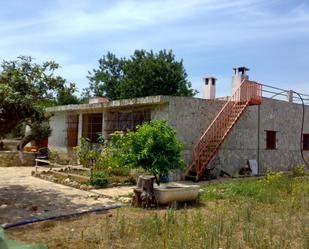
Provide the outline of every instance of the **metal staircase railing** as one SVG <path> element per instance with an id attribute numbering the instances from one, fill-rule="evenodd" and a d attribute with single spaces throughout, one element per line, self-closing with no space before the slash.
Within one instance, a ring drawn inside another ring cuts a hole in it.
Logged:
<path id="1" fill-rule="evenodd" d="M 239 87 L 229 99 L 201 137 L 195 145 L 193 149 L 193 161 L 186 171 L 186 175 L 190 175 L 194 174 L 197 181 L 201 177 L 207 168 L 209 163 L 216 153 L 222 143 L 228 135 L 233 127 L 236 123 L 242 114 L 249 105 L 257 105 L 261 104 L 261 93 L 262 87 L 259 83 L 252 81 L 244 80 Z"/>

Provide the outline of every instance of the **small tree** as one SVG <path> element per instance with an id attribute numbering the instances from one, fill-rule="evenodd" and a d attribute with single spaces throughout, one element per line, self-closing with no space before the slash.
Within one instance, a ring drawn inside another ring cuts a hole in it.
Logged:
<path id="1" fill-rule="evenodd" d="M 129 132 L 125 139 L 127 139 L 127 144 L 128 148 L 126 158 L 128 163 L 132 164 L 136 167 L 140 167 L 154 175 L 158 186 L 160 183 L 160 175 L 164 174 L 168 174 L 171 170 L 184 167 L 185 165 L 181 157 L 181 152 L 184 145 L 176 139 L 176 131 L 167 125 L 166 121 L 160 120 L 156 120 L 144 124 L 138 127 L 136 132 Z"/>
<path id="2" fill-rule="evenodd" d="M 48 106 L 60 104 L 76 103 L 77 99 L 73 94 L 76 90 L 75 84 L 69 83 L 62 77 L 55 75 L 55 70 L 59 68 L 58 64 L 52 61 L 45 62 L 40 64 L 35 63 L 32 57 L 20 56 L 17 60 L 11 61 L 3 61 L 0 65 L 0 139 L 15 129 L 18 125 L 25 124 L 29 125 L 32 130 L 32 134 L 28 134 L 22 141 L 18 147 L 21 151 L 23 147 L 27 142 L 27 139 L 34 138 L 38 138 L 42 135 L 48 135 L 50 132 L 46 122 L 48 118 L 44 113 L 44 108 Z"/>

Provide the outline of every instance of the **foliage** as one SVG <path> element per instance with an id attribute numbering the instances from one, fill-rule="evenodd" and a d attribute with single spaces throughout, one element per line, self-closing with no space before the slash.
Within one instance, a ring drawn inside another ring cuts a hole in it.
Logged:
<path id="1" fill-rule="evenodd" d="M 47 121 L 39 122 L 34 121 L 31 125 L 31 135 L 33 140 L 39 140 L 43 139 L 51 135 L 52 130 L 48 122 Z"/>
<path id="2" fill-rule="evenodd" d="M 48 122 L 44 120 L 40 120 L 42 121 L 34 121 L 30 124 L 28 125 L 31 127 L 31 131 L 28 132 L 30 133 L 25 133 L 24 137 L 22 138 L 17 147 L 17 149 L 22 150 L 23 147 L 29 142 L 33 140 L 41 140 L 51 135 L 52 130 Z"/>
<path id="3" fill-rule="evenodd" d="M 88 77 L 90 81 L 90 87 L 86 89 L 84 95 L 88 96 L 93 93 L 96 96 L 106 96 L 112 99 L 119 99 L 139 97 L 154 95 L 165 95 L 188 96 L 194 96 L 197 92 L 191 88 L 191 83 L 187 80 L 187 76 L 182 61 L 177 61 L 172 51 L 161 50 L 157 54 L 152 51 L 148 52 L 144 50 L 135 50 L 134 54 L 129 59 L 123 58 L 118 58 L 113 54 L 109 52 L 99 60 L 99 68 L 94 70 Z"/>
<path id="4" fill-rule="evenodd" d="M 98 159 L 100 154 L 98 150 L 92 148 L 92 144 L 91 144 L 89 139 L 88 138 L 84 138 L 82 137 L 80 141 L 80 145 L 75 147 L 74 146 L 74 151 L 76 154 L 80 162 L 84 167 L 91 168 Z"/>
<path id="5" fill-rule="evenodd" d="M 23 123 L 21 123 L 16 126 L 16 127 L 12 129 L 10 133 L 5 135 L 5 137 L 10 139 L 11 138 L 20 138 L 24 136 L 25 134 L 25 124 Z"/>
<path id="6" fill-rule="evenodd" d="M 57 150 L 53 150 L 53 149 L 49 151 L 48 157 L 49 161 L 54 162 L 59 162 L 60 159 L 59 154 Z"/>
<path id="7" fill-rule="evenodd" d="M 77 90 L 76 85 L 71 83 L 69 86 L 70 87 L 65 87 L 59 90 L 56 95 L 56 99 L 54 102 L 55 105 L 61 105 L 76 104 L 80 104 L 81 102 L 81 100 L 75 95 L 74 94 Z"/>
<path id="8" fill-rule="evenodd" d="M 67 84 L 66 80 L 61 77 L 54 74 L 55 70 L 59 68 L 58 64 L 52 61 L 45 62 L 41 64 L 34 63 L 32 57 L 20 56 L 16 61 L 3 61 L 1 65 L 0 74 L 0 137 L 4 137 L 5 134 L 9 133 L 18 125 L 22 123 L 28 124 L 32 127 L 33 122 L 39 124 L 47 119 L 44 114 L 44 107 L 61 103 L 67 103 L 68 96 L 72 95 L 75 90 L 75 84 Z"/>
<path id="9" fill-rule="evenodd" d="M 96 162 L 96 169 L 105 171 L 112 175 L 119 176 L 129 176 L 130 172 L 130 165 L 125 164 L 125 151 L 128 149 L 125 143 L 124 134 L 121 132 L 117 131 L 110 135 L 110 139 L 108 141 L 102 136 L 98 137 L 101 144 L 102 149 L 97 161 Z"/>
<path id="10" fill-rule="evenodd" d="M 109 175 L 108 173 L 101 171 L 99 172 L 93 172 L 91 175 L 90 184 L 94 186 L 103 186 L 109 183 L 108 179 Z"/>
<path id="11" fill-rule="evenodd" d="M 299 177 L 304 176 L 306 175 L 305 168 L 305 166 L 303 165 L 296 165 L 298 166 L 293 167 L 292 171 L 292 175 L 295 177 Z"/>
<path id="12" fill-rule="evenodd" d="M 185 165 L 181 157 L 181 153 L 183 146 L 176 138 L 176 131 L 167 125 L 166 121 L 160 120 L 155 120 L 137 127 L 137 131 L 135 132 L 131 131 L 127 134 L 125 143 L 128 149 L 125 153 L 127 163 L 131 164 L 136 167 L 140 167 L 154 175 L 158 184 L 159 182 L 160 175 L 167 175 L 171 170 L 184 167 Z"/>
<path id="13" fill-rule="evenodd" d="M 121 132 L 117 131 L 112 134 L 108 143 L 101 134 L 99 140 L 101 143 L 101 149 L 93 149 L 93 148 L 89 140 L 81 137 L 80 146 L 75 147 L 75 152 L 81 164 L 86 167 L 91 167 L 96 172 L 104 172 L 111 175 L 118 176 L 129 176 L 131 168 L 141 168 L 155 176 L 158 184 L 161 175 L 167 175 L 171 170 L 184 167 L 185 165 L 181 157 L 181 153 L 183 145 L 176 139 L 176 134 L 175 130 L 168 126 L 165 121 L 159 120 L 155 120 L 137 127 L 137 132 L 129 131 L 126 135 Z"/>

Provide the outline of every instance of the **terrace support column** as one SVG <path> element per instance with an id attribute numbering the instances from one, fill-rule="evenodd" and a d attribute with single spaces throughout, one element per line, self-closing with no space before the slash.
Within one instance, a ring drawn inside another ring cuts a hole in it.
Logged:
<path id="1" fill-rule="evenodd" d="M 84 114 L 80 113 L 78 119 L 78 145 L 80 145 L 80 140 L 82 136 L 83 124 L 83 115 Z"/>
<path id="2" fill-rule="evenodd" d="M 106 138 L 105 129 L 105 121 L 104 123 L 105 119 L 105 115 L 106 117 L 105 112 L 103 112 L 102 115 L 102 131 L 101 131 L 104 138 Z"/>

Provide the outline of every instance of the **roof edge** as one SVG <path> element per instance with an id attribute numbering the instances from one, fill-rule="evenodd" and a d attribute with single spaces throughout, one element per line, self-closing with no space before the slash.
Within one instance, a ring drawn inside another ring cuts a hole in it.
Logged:
<path id="1" fill-rule="evenodd" d="M 99 110 L 103 110 L 110 109 L 118 107 L 129 107 L 134 106 L 157 105 L 161 104 L 168 103 L 171 96 L 158 95 L 156 96 L 150 96 L 137 98 L 127 99 L 115 100 L 108 102 L 104 103 L 86 104 L 80 104 L 66 105 L 51 107 L 46 108 L 44 112 L 50 113 L 57 112 L 78 111 L 82 111 L 93 110 L 91 111 Z"/>

